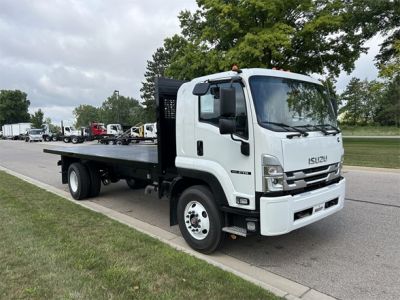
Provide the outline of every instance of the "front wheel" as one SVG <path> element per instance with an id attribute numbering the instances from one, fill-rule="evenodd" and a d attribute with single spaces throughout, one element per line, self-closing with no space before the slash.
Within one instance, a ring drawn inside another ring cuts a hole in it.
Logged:
<path id="1" fill-rule="evenodd" d="M 222 231 L 223 223 L 223 219 L 221 214 L 217 207 L 215 200 L 210 190 L 205 186 L 198 185 L 188 188 L 183 192 L 178 201 L 177 211 L 179 227 L 182 234 L 187 243 L 194 249 L 205 254 L 210 254 L 220 247 L 224 239 L 225 235 Z"/>
<path id="2" fill-rule="evenodd" d="M 64 137 L 63 139 L 64 143 L 69 143 L 71 141 L 69 137 Z"/>

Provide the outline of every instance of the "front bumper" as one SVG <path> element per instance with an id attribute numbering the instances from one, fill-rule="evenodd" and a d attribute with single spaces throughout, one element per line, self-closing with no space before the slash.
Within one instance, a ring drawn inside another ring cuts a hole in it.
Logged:
<path id="1" fill-rule="evenodd" d="M 260 197 L 260 231 L 261 235 L 270 236 L 284 234 L 312 223 L 322 219 L 342 209 L 344 204 L 345 192 L 345 179 L 343 178 L 340 182 L 315 190 L 295 195 L 290 195 L 278 197 Z M 333 205 L 331 201 L 338 204 Z"/>

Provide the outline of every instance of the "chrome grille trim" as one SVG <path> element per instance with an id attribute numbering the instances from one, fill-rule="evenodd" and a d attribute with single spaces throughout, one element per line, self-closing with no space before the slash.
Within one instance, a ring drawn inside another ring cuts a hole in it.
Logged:
<path id="1" fill-rule="evenodd" d="M 339 167 L 339 162 L 334 164 L 328 165 L 315 168 L 312 168 L 284 173 L 284 177 L 283 190 L 293 190 L 307 187 L 311 185 L 330 181 L 340 176 Z"/>

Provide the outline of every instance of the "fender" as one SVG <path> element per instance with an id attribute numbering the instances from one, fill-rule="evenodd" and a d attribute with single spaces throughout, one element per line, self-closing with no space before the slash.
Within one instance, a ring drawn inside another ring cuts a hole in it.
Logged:
<path id="1" fill-rule="evenodd" d="M 214 175 L 207 172 L 182 168 L 178 168 L 178 173 L 180 176 L 176 177 L 171 183 L 169 190 L 168 197 L 170 200 L 170 225 L 172 226 L 177 224 L 177 213 L 176 213 L 179 196 L 185 189 L 191 186 L 199 184 L 204 184 L 208 186 L 211 190 L 219 207 L 224 207 L 228 206 L 228 202 L 226 196 L 218 179 Z"/>

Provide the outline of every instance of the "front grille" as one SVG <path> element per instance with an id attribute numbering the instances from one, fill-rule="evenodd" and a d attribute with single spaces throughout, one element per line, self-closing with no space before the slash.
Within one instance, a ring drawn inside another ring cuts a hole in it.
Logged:
<path id="1" fill-rule="evenodd" d="M 284 175 L 284 190 L 288 191 L 292 190 L 303 189 L 315 185 L 320 185 L 332 181 L 340 176 L 339 167 L 339 162 L 334 164 L 328 165 L 301 170 L 286 172 Z"/>

